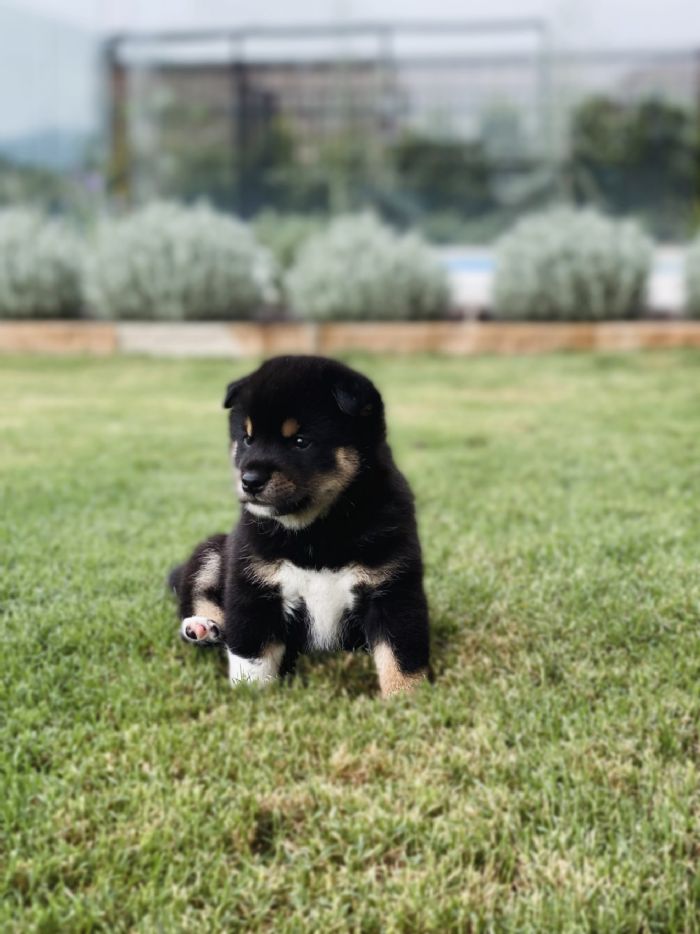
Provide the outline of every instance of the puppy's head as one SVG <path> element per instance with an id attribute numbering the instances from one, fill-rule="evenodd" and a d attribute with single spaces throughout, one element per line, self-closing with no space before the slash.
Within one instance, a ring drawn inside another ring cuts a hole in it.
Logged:
<path id="1" fill-rule="evenodd" d="M 224 402 L 229 414 L 232 461 L 236 472 L 237 492 L 245 508 L 255 516 L 273 518 L 289 529 L 303 529 L 326 512 L 351 484 L 361 470 L 371 464 L 373 453 L 385 436 L 383 404 L 380 395 L 370 380 L 340 363 L 321 357 L 287 356 L 270 359 L 253 373 L 229 385 Z"/>

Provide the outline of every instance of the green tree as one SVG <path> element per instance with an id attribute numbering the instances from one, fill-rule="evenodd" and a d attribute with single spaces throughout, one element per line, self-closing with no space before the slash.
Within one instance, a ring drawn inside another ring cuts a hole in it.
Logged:
<path id="1" fill-rule="evenodd" d="M 470 215 L 483 213 L 493 206 L 492 171 L 489 160 L 481 143 L 436 139 L 412 133 L 404 136 L 393 149 L 393 161 L 397 182 L 403 193 L 413 199 L 420 208 L 426 211 L 436 212 L 448 210 Z"/>
<path id="2" fill-rule="evenodd" d="M 700 136 L 697 120 L 689 110 L 659 99 L 649 99 L 629 106 L 605 97 L 594 97 L 584 102 L 574 113 L 571 131 L 571 152 L 569 174 L 574 199 L 580 203 L 595 203 L 615 214 L 635 214 L 645 218 L 656 234 L 663 236 L 685 236 L 700 198 Z"/>

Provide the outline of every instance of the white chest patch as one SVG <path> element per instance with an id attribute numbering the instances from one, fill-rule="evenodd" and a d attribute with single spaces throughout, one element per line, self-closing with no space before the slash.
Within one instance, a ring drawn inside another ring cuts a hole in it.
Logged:
<path id="1" fill-rule="evenodd" d="M 317 570 L 301 568 L 288 561 L 283 561 L 275 571 L 276 582 L 279 586 L 285 612 L 290 614 L 304 604 L 307 610 L 310 642 L 313 647 L 320 650 L 330 650 L 338 645 L 344 613 L 351 609 L 355 601 L 354 589 L 359 581 L 358 569 L 351 566 L 338 570 Z"/>

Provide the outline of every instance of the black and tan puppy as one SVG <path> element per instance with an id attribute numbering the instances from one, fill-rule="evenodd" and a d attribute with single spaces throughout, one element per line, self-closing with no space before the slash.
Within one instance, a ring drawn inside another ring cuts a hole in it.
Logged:
<path id="1" fill-rule="evenodd" d="M 225 643 L 231 681 L 269 681 L 292 669 L 299 653 L 307 651 L 367 648 L 373 653 L 383 695 L 410 688 L 427 674 L 429 663 L 428 615 L 422 582 L 422 561 L 410 488 L 394 463 L 387 441 L 382 399 L 370 380 L 340 363 L 320 357 L 292 356 L 271 359 L 250 375 L 229 385 L 224 404 L 230 411 L 231 455 L 243 514 L 230 535 L 216 535 L 200 544 L 186 563 L 173 571 L 170 581 L 178 599 L 184 639 L 197 644 Z"/>

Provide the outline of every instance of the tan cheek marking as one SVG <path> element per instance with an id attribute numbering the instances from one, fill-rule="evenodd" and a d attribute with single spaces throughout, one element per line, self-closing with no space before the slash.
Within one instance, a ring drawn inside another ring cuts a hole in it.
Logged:
<path id="1" fill-rule="evenodd" d="M 299 432 L 300 424 L 295 418 L 288 418 L 282 423 L 281 430 L 283 437 L 290 438 Z"/>
<path id="2" fill-rule="evenodd" d="M 252 437 L 253 433 L 253 426 L 250 417 L 246 417 L 244 425 L 246 434 Z"/>
<path id="3" fill-rule="evenodd" d="M 380 642 L 374 647 L 373 654 L 376 668 L 378 673 L 380 689 L 382 697 L 388 697 L 397 693 L 409 691 L 414 688 L 426 678 L 427 672 L 423 670 L 406 674 L 401 671 L 398 662 L 390 645 L 386 642 Z"/>
<path id="4" fill-rule="evenodd" d="M 295 494 L 297 489 L 294 483 L 279 471 L 274 471 L 266 487 L 266 494 L 273 497 L 278 495 L 281 496 L 291 496 Z"/>
<path id="5" fill-rule="evenodd" d="M 335 453 L 337 466 L 343 480 L 347 484 L 355 475 L 359 468 L 359 456 L 356 450 L 351 447 L 339 447 Z"/>
<path id="6" fill-rule="evenodd" d="M 360 460 L 357 451 L 351 447 L 340 447 L 335 450 L 336 469 L 328 473 L 318 475 L 318 481 L 314 493 L 314 499 L 317 507 L 326 508 L 347 488 L 359 469 Z"/>

